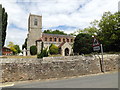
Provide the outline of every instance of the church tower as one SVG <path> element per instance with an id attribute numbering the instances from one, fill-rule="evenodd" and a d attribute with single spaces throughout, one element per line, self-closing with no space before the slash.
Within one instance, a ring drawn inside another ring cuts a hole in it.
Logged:
<path id="1" fill-rule="evenodd" d="M 27 55 L 30 55 L 30 48 L 32 45 L 36 45 L 36 40 L 38 40 L 41 36 L 42 38 L 42 16 L 30 14 L 29 16 L 28 23 L 28 30 L 27 43 L 27 52 L 28 50 Z"/>

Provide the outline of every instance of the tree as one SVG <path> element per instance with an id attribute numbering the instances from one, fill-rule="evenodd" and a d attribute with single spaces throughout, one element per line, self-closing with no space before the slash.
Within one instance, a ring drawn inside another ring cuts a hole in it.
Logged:
<path id="1" fill-rule="evenodd" d="M 113 14 L 109 12 L 105 12 L 102 17 L 101 20 L 100 20 L 98 25 L 99 27 L 98 37 L 103 45 L 104 49 L 104 51 L 120 51 L 120 27 L 119 29 L 120 23 L 119 24 L 120 20 L 120 17 L 119 19 L 120 15 L 120 12 L 117 12 Z"/>
<path id="2" fill-rule="evenodd" d="M 82 30 L 78 30 L 77 32 L 82 33 L 86 33 L 92 35 L 96 35 L 96 36 L 99 40 L 100 43 L 104 45 L 103 46 L 105 52 L 114 51 L 116 52 L 117 50 L 119 53 L 120 49 L 120 22 L 119 24 L 120 20 L 120 12 L 113 13 L 113 14 L 110 12 L 105 12 L 100 20 L 95 20 L 89 24 L 91 24 L 91 26 L 89 26 L 89 27 Z"/>
<path id="3" fill-rule="evenodd" d="M 24 48 L 27 49 L 27 39 L 26 37 L 24 44 L 22 46 L 22 51 Z"/>
<path id="4" fill-rule="evenodd" d="M 43 34 L 44 33 L 46 33 L 51 34 L 52 30 L 44 30 Z"/>
<path id="5" fill-rule="evenodd" d="M 92 35 L 96 35 L 98 33 L 98 29 L 97 28 L 93 26 L 89 26 L 88 28 L 85 28 L 79 32 L 82 33 L 86 33 Z"/>
<path id="6" fill-rule="evenodd" d="M 84 54 L 88 54 L 92 52 L 92 43 L 93 39 L 92 41 L 92 36 L 88 34 L 82 33 L 81 33 L 77 35 L 74 41 L 73 50 L 74 53 Z"/>
<path id="7" fill-rule="evenodd" d="M 37 55 L 37 59 L 38 58 L 48 57 L 48 53 L 47 48 L 43 49 L 45 50 L 41 49 L 41 53 Z"/>
<path id="8" fill-rule="evenodd" d="M 16 50 L 16 52 L 17 54 L 21 52 L 19 45 L 15 45 L 13 46 Z"/>
<path id="9" fill-rule="evenodd" d="M 49 48 L 49 53 L 52 54 L 58 54 L 59 50 L 59 48 L 53 44 L 51 44 Z"/>
<path id="10" fill-rule="evenodd" d="M 32 55 L 36 55 L 37 53 L 37 47 L 33 45 L 33 46 L 30 47 L 30 54 Z"/>
<path id="11" fill-rule="evenodd" d="M 44 30 L 44 32 L 42 33 L 54 34 L 67 35 L 67 34 L 62 31 L 58 30 L 53 30 L 55 31 L 49 30 Z"/>
<path id="12" fill-rule="evenodd" d="M 8 47 L 12 50 L 14 55 L 17 54 L 17 51 L 14 46 L 15 46 L 13 42 L 9 42 Z"/>
<path id="13" fill-rule="evenodd" d="M 83 33 L 83 30 L 81 29 L 79 29 L 75 31 L 74 32 L 69 34 L 70 35 L 76 36 L 80 33 Z"/>
<path id="14" fill-rule="evenodd" d="M 6 32 L 7 24 L 8 14 L 6 13 L 4 8 L 2 8 L 2 48 L 4 46 L 6 37 Z"/>

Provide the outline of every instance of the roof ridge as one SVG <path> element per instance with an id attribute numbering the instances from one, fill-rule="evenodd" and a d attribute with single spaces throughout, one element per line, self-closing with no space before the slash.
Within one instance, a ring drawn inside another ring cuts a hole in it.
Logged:
<path id="1" fill-rule="evenodd" d="M 67 33 L 67 35 L 59 34 L 54 34 L 44 33 L 42 34 L 51 35 L 55 35 L 59 36 L 57 35 L 62 36 L 67 36 L 74 37 L 72 35 L 68 35 Z"/>

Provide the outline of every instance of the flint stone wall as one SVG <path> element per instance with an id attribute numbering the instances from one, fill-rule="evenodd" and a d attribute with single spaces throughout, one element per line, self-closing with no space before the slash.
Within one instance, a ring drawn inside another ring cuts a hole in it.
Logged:
<path id="1" fill-rule="evenodd" d="M 100 70 L 100 66 L 99 59 L 95 57 L 91 57 L 77 56 L 70 56 L 66 57 L 54 57 L 39 59 L 32 58 L 26 59 L 18 59 L 20 58 L 14 59 L 9 59 L 5 58 L 0 60 L 2 67 L 2 82 L 10 82 L 17 81 L 34 80 L 45 79 L 54 78 L 58 78 L 74 76 L 84 75 L 88 74 L 92 74 L 101 72 Z M 117 70 L 118 68 L 118 59 L 120 59 L 120 58 L 117 54 L 117 56 L 110 56 L 106 58 L 104 58 L 105 68 L 106 68 L 106 72 L 108 71 Z"/>

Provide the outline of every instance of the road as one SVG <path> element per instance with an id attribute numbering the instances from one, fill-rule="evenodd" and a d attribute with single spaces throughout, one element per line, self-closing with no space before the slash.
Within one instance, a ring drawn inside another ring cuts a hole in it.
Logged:
<path id="1" fill-rule="evenodd" d="M 116 72 L 113 73 L 110 73 L 97 75 L 93 75 L 81 77 L 72 78 L 59 80 L 41 81 L 38 81 L 26 83 L 17 84 L 9 88 L 118 88 L 118 73 Z"/>

